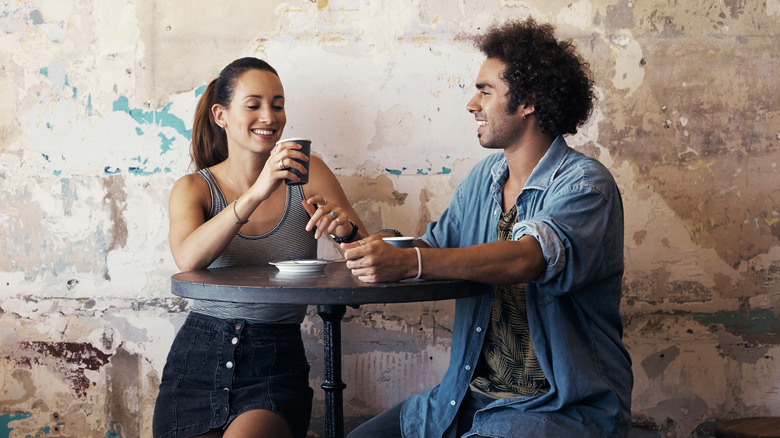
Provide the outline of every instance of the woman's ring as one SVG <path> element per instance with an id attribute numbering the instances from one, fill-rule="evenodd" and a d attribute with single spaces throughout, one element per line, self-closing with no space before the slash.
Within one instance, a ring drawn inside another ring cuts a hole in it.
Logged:
<path id="1" fill-rule="evenodd" d="M 329 213 L 331 217 L 335 217 L 336 215 L 335 211 L 332 211 Z"/>
<path id="2" fill-rule="evenodd" d="M 340 218 L 335 218 L 335 220 L 338 224 L 340 226 L 342 225 L 342 221 L 341 223 Z"/>
<path id="3" fill-rule="evenodd" d="M 283 161 L 284 158 L 280 159 L 280 160 L 278 164 L 278 166 L 280 170 L 284 170 Z"/>
<path id="4" fill-rule="evenodd" d="M 365 241 L 361 239 L 361 240 L 358 241 L 359 245 L 365 245 Z"/>

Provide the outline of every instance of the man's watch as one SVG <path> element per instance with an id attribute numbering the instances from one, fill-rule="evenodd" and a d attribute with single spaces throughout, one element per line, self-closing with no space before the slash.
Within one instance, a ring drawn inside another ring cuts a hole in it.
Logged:
<path id="1" fill-rule="evenodd" d="M 350 219 L 349 221 L 352 226 L 352 230 L 349 235 L 343 237 L 339 237 L 333 234 L 329 234 L 335 243 L 348 243 L 353 241 L 358 231 L 359 226 L 352 221 Z"/>

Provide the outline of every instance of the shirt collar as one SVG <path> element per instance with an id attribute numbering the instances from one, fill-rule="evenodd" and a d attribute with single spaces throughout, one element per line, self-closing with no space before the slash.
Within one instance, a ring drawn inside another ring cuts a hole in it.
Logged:
<path id="1" fill-rule="evenodd" d="M 557 136 L 548 150 L 533 170 L 523 189 L 533 189 L 544 190 L 548 187 L 569 154 L 570 150 L 562 136 Z M 491 167 L 491 173 L 493 181 L 490 192 L 497 193 L 502 190 L 504 183 L 508 177 L 508 166 L 505 156 L 498 161 Z"/>

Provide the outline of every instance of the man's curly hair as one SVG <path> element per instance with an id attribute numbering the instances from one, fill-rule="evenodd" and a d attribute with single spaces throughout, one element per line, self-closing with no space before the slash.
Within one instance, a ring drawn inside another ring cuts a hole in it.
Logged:
<path id="1" fill-rule="evenodd" d="M 588 64 L 579 56 L 571 40 L 558 41 L 554 35 L 555 28 L 549 24 L 537 24 L 532 18 L 522 21 L 512 21 L 500 26 L 494 26 L 484 35 L 476 39 L 476 46 L 489 58 L 496 58 L 507 65 L 503 77 L 509 88 L 508 114 L 514 114 L 520 105 L 533 105 L 541 132 L 553 136 L 576 133 L 577 128 L 587 120 L 593 107 L 593 82 Z"/>

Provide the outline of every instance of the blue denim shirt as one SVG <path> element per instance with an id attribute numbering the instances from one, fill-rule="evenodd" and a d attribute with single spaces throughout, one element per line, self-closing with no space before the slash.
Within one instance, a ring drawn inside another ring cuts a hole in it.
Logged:
<path id="1" fill-rule="evenodd" d="M 631 393 L 633 382 L 630 357 L 622 342 L 622 322 L 619 313 L 623 267 L 623 213 L 620 193 L 610 172 L 598 161 L 569 148 L 563 138 L 558 137 L 534 170 L 516 201 L 518 217 L 512 236 L 513 241 L 530 234 L 540 242 L 547 267 L 540 277 L 526 285 L 527 309 L 532 341 L 541 366 L 551 386 L 548 393 L 536 396 L 499 399 L 476 413 L 471 433 L 494 437 L 526 436 L 530 437 L 551 436 L 625 437 L 629 433 Z M 453 420 L 468 388 L 481 351 L 490 316 L 492 295 L 485 295 L 457 300 L 450 363 L 440 385 L 408 399 L 402 409 L 401 426 L 404 437 L 440 437 Z M 437 222 L 430 223 L 422 240 L 431 247 L 455 248 L 497 241 L 497 224 L 502 212 L 502 190 L 509 173 L 504 155 L 498 152 L 481 161 L 457 189 L 449 206 Z"/>

